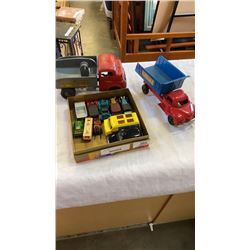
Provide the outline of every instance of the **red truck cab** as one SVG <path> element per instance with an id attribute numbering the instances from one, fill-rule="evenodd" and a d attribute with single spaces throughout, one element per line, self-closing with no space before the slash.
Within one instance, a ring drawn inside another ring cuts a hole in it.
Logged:
<path id="1" fill-rule="evenodd" d="M 99 90 L 101 91 L 117 89 L 126 88 L 126 79 L 124 69 L 123 69 L 121 61 L 111 54 L 100 54 L 98 57 L 98 65 L 99 85 Z"/>
<path id="2" fill-rule="evenodd" d="M 173 91 L 172 91 L 164 95 L 164 99 L 163 103 L 160 104 L 161 108 L 165 110 L 168 115 L 168 120 L 171 125 L 177 125 L 182 124 L 189 121 L 193 119 L 195 115 L 195 108 L 194 104 L 190 101 L 188 97 L 182 89 L 178 89 Z"/>

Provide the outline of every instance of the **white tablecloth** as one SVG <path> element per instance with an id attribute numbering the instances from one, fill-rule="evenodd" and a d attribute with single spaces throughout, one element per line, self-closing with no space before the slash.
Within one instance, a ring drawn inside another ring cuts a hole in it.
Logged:
<path id="1" fill-rule="evenodd" d="M 57 148 L 56 152 L 57 158 L 57 168 L 56 205 L 57 209 L 82 206 L 124 200 L 155 196 L 194 191 L 194 121 L 178 127 L 174 127 L 168 124 L 167 117 L 158 105 L 158 99 L 150 93 L 148 96 L 143 94 L 141 88 L 143 81 L 134 70 L 136 63 L 123 63 L 127 78 L 127 85 L 131 92 L 147 128 L 150 137 L 148 149 L 140 149 L 116 154 L 108 157 L 77 163 L 74 160 L 71 142 L 71 129 L 69 123 L 67 101 L 60 96 L 60 90 L 56 90 L 56 100 Z M 179 69 L 190 76 L 184 82 L 183 89 L 194 103 L 194 60 L 177 60 L 171 62 L 176 65 Z M 154 65 L 154 62 L 145 62 L 141 65 L 146 66 Z"/>

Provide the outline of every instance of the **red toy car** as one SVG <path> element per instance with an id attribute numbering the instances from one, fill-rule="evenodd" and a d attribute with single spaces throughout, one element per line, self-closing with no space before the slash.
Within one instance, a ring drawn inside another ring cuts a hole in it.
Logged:
<path id="1" fill-rule="evenodd" d="M 94 119 L 93 134 L 96 135 L 100 135 L 101 137 L 102 131 L 102 124 L 99 118 L 94 118 Z"/>

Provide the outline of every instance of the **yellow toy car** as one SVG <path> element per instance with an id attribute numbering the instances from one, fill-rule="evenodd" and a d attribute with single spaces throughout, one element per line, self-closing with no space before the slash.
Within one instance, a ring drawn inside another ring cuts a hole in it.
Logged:
<path id="1" fill-rule="evenodd" d="M 107 136 L 119 130 L 119 128 L 135 125 L 139 125 L 140 123 L 137 114 L 134 112 L 130 113 L 122 114 L 111 116 L 107 119 L 104 120 L 104 134 Z"/>

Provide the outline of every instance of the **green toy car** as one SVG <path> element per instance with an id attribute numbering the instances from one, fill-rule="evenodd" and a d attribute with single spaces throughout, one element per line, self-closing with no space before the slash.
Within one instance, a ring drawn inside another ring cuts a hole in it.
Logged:
<path id="1" fill-rule="evenodd" d="M 83 131 L 84 125 L 83 120 L 75 120 L 73 126 L 73 136 L 76 137 L 82 137 L 83 133 Z"/>

